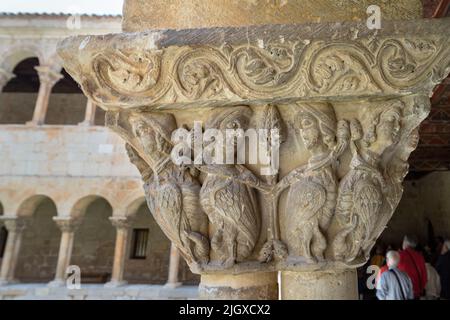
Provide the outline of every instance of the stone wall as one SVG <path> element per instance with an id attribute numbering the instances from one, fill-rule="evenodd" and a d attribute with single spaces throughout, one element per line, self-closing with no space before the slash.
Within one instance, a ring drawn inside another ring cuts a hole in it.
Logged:
<path id="1" fill-rule="evenodd" d="M 118 136 L 105 127 L 55 126 L 31 127 L 16 125 L 2 127 L 0 131 L 0 153 L 2 157 L 0 164 L 0 175 L 9 175 L 20 176 L 24 175 L 39 176 L 99 176 L 109 177 L 114 176 L 139 177 L 137 170 L 131 165 L 125 151 L 123 143 Z"/>

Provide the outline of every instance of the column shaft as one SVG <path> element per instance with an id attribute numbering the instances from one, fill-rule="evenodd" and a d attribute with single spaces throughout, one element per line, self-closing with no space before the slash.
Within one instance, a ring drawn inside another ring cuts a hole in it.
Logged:
<path id="1" fill-rule="evenodd" d="M 51 93 L 53 87 L 63 76 L 50 68 L 45 66 L 35 67 L 38 72 L 40 81 L 40 86 L 37 99 L 32 121 L 28 124 L 36 125 L 40 125 L 44 124 L 46 116 Z"/>
<path id="2" fill-rule="evenodd" d="M 64 282 L 67 268 L 70 264 L 70 262 L 73 246 L 74 236 L 74 232 L 68 232 L 66 231 L 62 233 L 60 247 L 59 251 L 57 267 L 56 271 L 55 280 L 57 282 Z"/>
<path id="3" fill-rule="evenodd" d="M 49 285 L 54 287 L 63 286 L 65 282 L 67 268 L 69 267 L 72 253 L 75 232 L 81 221 L 75 219 L 59 218 L 53 218 L 62 232 L 59 251 L 56 271 L 55 278 Z"/>
<path id="4" fill-rule="evenodd" d="M 95 121 L 96 105 L 90 100 L 89 99 L 86 106 L 85 117 L 84 121 L 80 123 L 80 125 L 87 126 L 91 126 L 95 124 Z"/>
<path id="5" fill-rule="evenodd" d="M 278 285 L 277 272 L 251 273 L 239 275 L 224 274 L 222 275 L 202 275 L 199 290 L 199 295 L 200 299 L 211 300 L 278 300 Z"/>
<path id="6" fill-rule="evenodd" d="M 105 285 L 108 287 L 115 287 L 120 286 L 126 284 L 126 281 L 124 279 L 124 272 L 126 256 L 127 254 L 129 233 L 131 226 L 131 221 L 126 218 L 110 218 L 117 231 L 116 234 L 116 239 L 114 257 L 112 274 L 110 282 Z"/>
<path id="7" fill-rule="evenodd" d="M 15 271 L 21 246 L 23 232 L 25 225 L 22 220 L 16 219 L 9 219 L 4 222 L 6 227 L 8 231 L 8 236 L 0 272 L 0 284 L 6 284 L 10 283 L 15 282 Z"/>
<path id="8" fill-rule="evenodd" d="M 167 287 L 171 287 L 174 288 L 180 286 L 181 286 L 181 284 L 178 277 L 179 275 L 180 255 L 178 250 L 174 244 L 172 243 L 170 251 L 169 271 L 168 276 L 168 280 L 166 284 Z"/>
<path id="9" fill-rule="evenodd" d="M 337 270 L 335 271 L 294 272 L 286 271 L 281 272 L 281 298 L 284 300 L 358 300 L 358 287 L 356 270 Z"/>

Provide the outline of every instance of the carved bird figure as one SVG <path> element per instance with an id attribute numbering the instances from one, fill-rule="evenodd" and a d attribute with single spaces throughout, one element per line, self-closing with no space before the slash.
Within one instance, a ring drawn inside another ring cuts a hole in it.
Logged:
<path id="1" fill-rule="evenodd" d="M 237 178 L 246 173 L 241 171 L 249 170 L 242 166 L 238 167 L 234 165 L 207 165 L 206 170 L 207 174 L 200 193 L 200 200 L 203 208 L 208 217 L 210 223 L 211 255 L 225 267 L 231 267 L 237 262 L 241 262 L 251 255 L 259 237 L 261 224 L 254 190 L 249 186 L 238 181 Z M 217 129 L 223 132 L 227 129 L 244 129 L 250 118 L 252 111 L 247 107 L 236 107 L 214 114 L 206 124 L 206 129 L 210 128 Z"/>

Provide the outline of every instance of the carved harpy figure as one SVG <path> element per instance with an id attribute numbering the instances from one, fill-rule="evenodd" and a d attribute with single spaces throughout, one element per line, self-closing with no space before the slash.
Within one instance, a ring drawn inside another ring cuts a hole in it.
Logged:
<path id="1" fill-rule="evenodd" d="M 398 143 L 403 104 L 397 101 L 386 107 L 365 110 L 362 118 L 365 130 L 365 135 L 358 120 L 352 121 L 352 150 L 353 156 L 350 166 L 350 171 L 343 179 L 340 184 L 336 215 L 341 228 L 334 240 L 333 245 L 335 259 L 351 262 L 361 256 L 368 258 L 372 247 L 390 217 L 392 211 L 387 200 L 388 196 L 387 191 L 386 180 L 382 173 L 382 157 L 388 147 Z"/>
<path id="2" fill-rule="evenodd" d="M 251 255 L 259 237 L 261 225 L 261 221 L 257 207 L 256 197 L 253 189 L 247 185 L 239 181 L 238 177 L 251 174 L 245 167 L 232 165 L 210 165 L 206 168 L 207 174 L 200 193 L 201 204 L 210 221 L 210 228 L 211 250 L 215 260 L 227 267 L 243 261 Z M 225 129 L 245 129 L 252 113 L 251 109 L 247 107 L 235 107 L 227 110 L 214 113 L 207 122 L 205 126 L 206 129 L 214 128 L 220 130 L 224 134 Z"/>
<path id="3" fill-rule="evenodd" d="M 298 104 L 299 111 L 296 120 L 300 127 L 301 136 L 305 146 L 311 154 L 308 164 L 293 171 L 281 181 L 279 188 L 283 189 L 290 185 L 291 187 L 288 195 L 286 212 L 287 216 L 286 222 L 287 240 L 290 255 L 304 256 L 310 263 L 324 259 L 324 252 L 327 246 L 326 232 L 329 227 L 335 206 L 337 190 L 337 181 L 333 167 L 334 153 L 336 146 L 337 123 L 333 107 L 328 104 Z"/>
<path id="4" fill-rule="evenodd" d="M 176 245 L 189 264 L 198 264 L 207 263 L 209 259 L 209 242 L 206 237 L 207 231 L 207 218 L 201 209 L 199 199 L 200 185 L 188 170 L 177 166 L 171 161 L 170 154 L 172 147 L 169 134 L 177 128 L 174 117 L 169 114 L 133 114 L 129 119 L 132 131 L 139 148 L 143 153 L 143 157 L 137 155 L 134 149 L 128 148 L 132 161 L 142 172 L 143 160 L 150 166 L 153 173 L 152 178 L 148 175 L 144 187 L 149 208 L 155 219 L 169 239 Z"/>

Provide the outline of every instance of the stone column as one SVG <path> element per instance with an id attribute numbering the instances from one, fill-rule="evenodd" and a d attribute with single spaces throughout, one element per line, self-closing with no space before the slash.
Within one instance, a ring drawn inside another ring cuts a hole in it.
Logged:
<path id="1" fill-rule="evenodd" d="M 178 287 L 182 285 L 182 283 L 178 281 L 179 270 L 180 262 L 180 255 L 178 250 L 174 244 L 172 243 L 171 245 L 170 254 L 169 271 L 168 276 L 168 280 L 166 284 L 166 287 L 170 288 L 174 288 Z"/>
<path id="2" fill-rule="evenodd" d="M 16 76 L 12 73 L 0 68 L 0 91 L 1 93 L 4 87 L 9 81 L 15 77 Z"/>
<path id="3" fill-rule="evenodd" d="M 55 217 L 54 220 L 62 232 L 57 265 L 55 277 L 53 281 L 48 284 L 52 287 L 57 287 L 65 285 L 66 271 L 70 263 L 72 252 L 74 239 L 74 235 L 77 228 L 80 224 L 80 220 L 71 218 L 65 218 Z"/>
<path id="4" fill-rule="evenodd" d="M 9 284 L 16 282 L 15 277 L 15 271 L 16 267 L 21 246 L 23 232 L 26 226 L 25 220 L 22 218 L 9 218 L 4 217 L 2 219 L 6 228 L 8 231 L 8 236 L 2 263 L 0 274 L 0 285 L 4 285 Z"/>
<path id="5" fill-rule="evenodd" d="M 95 120 L 96 106 L 92 101 L 93 100 L 88 99 L 86 107 L 85 116 L 85 120 L 78 125 L 85 126 L 91 126 L 95 124 Z"/>
<path id="6" fill-rule="evenodd" d="M 281 271 L 281 300 L 358 300 L 358 291 L 357 274 L 356 270 L 334 270 L 330 271 L 300 272 Z"/>
<path id="7" fill-rule="evenodd" d="M 247 273 L 239 275 L 226 274 L 220 275 L 202 275 L 199 290 L 199 299 L 224 300 L 278 300 L 278 279 L 277 272 L 262 272 L 260 273 Z"/>
<path id="8" fill-rule="evenodd" d="M 174 6 L 165 6 L 165 0 L 124 0 L 123 30 L 130 33 L 106 37 L 80 36 L 60 42 L 59 54 L 74 79 L 79 79 L 86 95 L 106 111 L 106 125 L 125 139 L 130 159 L 141 172 L 148 202 L 161 229 L 180 251 L 193 272 L 201 275 L 200 297 L 211 299 L 278 299 L 277 272 L 282 272 L 281 296 L 285 299 L 357 299 L 355 268 L 368 260 L 372 247 L 385 228 L 402 196 L 402 183 L 408 171 L 408 158 L 417 145 L 420 124 L 429 114 L 431 91 L 450 73 L 450 19 L 423 20 L 421 0 L 373 1 L 383 11 L 383 26 L 379 31 L 368 28 L 367 1 L 290 0 L 282 4 L 276 1 L 268 7 L 266 0 L 243 1 L 199 0 L 174 1 Z M 238 142 L 226 156 L 228 164 L 212 163 L 183 152 L 184 159 L 195 159 L 192 170 L 184 170 L 169 156 L 185 150 L 185 142 L 175 145 L 171 137 L 185 128 L 193 128 L 191 138 L 203 130 L 217 133 L 209 142 L 194 140 L 189 149 L 196 151 L 211 149 L 219 157 L 227 128 L 250 129 L 258 135 L 249 145 L 248 157 L 240 157 Z M 264 149 L 255 151 L 256 139 L 271 143 Z M 261 136 L 261 130 L 278 133 L 277 137 Z M 199 120 L 203 125 L 196 131 Z"/>
<path id="9" fill-rule="evenodd" d="M 38 73 L 40 82 L 40 86 L 35 108 L 33 116 L 33 119 L 26 124 L 33 125 L 40 125 L 44 124 L 49 102 L 52 89 L 57 82 L 64 77 L 60 73 L 56 72 L 51 68 L 47 66 L 39 66 L 35 68 Z"/>
<path id="10" fill-rule="evenodd" d="M 125 263 L 127 252 L 129 235 L 131 227 L 131 223 L 130 219 L 123 217 L 112 217 L 110 219 L 114 227 L 116 227 L 116 240 L 112 274 L 111 279 L 105 286 L 108 287 L 116 287 L 124 285 L 127 283 L 124 279 L 124 273 Z"/>

